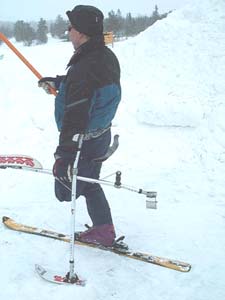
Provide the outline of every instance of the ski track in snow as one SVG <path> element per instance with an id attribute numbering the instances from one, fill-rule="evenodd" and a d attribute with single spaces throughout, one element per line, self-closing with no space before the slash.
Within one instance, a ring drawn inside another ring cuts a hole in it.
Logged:
<path id="1" fill-rule="evenodd" d="M 225 23 L 224 0 L 205 0 L 203 4 L 190 1 L 190 5 L 176 11 L 137 36 L 116 44 L 113 49 L 121 62 L 123 98 L 111 131 L 120 135 L 120 148 L 103 166 L 102 177 L 118 170 L 122 170 L 122 183 L 158 192 L 158 210 L 145 210 L 145 197 L 131 192 L 104 187 L 110 203 L 118 236 L 125 234 L 127 243 L 133 249 L 182 260 L 193 264 L 190 273 L 181 273 L 160 267 L 131 260 L 109 253 L 83 247 L 75 247 L 75 270 L 81 277 L 87 279 L 87 285 L 83 287 L 53 285 L 42 280 L 33 270 L 36 263 L 64 274 L 69 271 L 69 244 L 35 236 L 10 231 L 0 224 L 0 249 L 1 283 L 0 298 L 11 300 L 36 299 L 49 300 L 49 296 L 55 300 L 68 299 L 116 299 L 193 300 L 223 300 L 225 296 L 224 278 L 225 190 L 224 182 L 225 144 L 224 140 L 225 128 L 224 114 L 225 40 L 224 27 Z M 37 81 L 34 76 L 5 45 L 0 45 L 0 55 L 5 55 L 0 62 L 0 100 L 2 112 L 0 120 L 2 131 L 0 141 L 2 154 L 25 154 L 38 158 L 45 168 L 52 168 L 54 151 L 57 143 L 58 135 L 54 122 L 54 97 L 47 95 L 37 87 Z M 14 170 L 0 170 L 1 194 L 0 210 L 1 216 L 10 216 L 19 222 L 68 233 L 70 229 L 70 203 L 58 203 L 54 195 L 52 176 Z M 65 67 L 73 51 L 70 43 L 64 43 L 51 39 L 47 45 L 28 47 L 15 43 L 18 48 L 43 76 L 52 76 L 65 73 Z M 77 201 L 76 230 L 82 230 L 85 223 L 90 223 L 85 206 L 85 201 L 82 197 Z"/>

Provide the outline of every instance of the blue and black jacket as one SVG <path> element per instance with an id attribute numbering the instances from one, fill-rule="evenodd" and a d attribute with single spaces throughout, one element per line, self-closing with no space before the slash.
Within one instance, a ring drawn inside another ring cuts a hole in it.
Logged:
<path id="1" fill-rule="evenodd" d="M 55 114 L 58 127 L 60 131 L 59 146 L 73 146 L 72 138 L 76 133 L 88 133 L 103 129 L 110 127 L 112 119 L 114 118 L 118 105 L 121 99 L 120 74 L 120 68 L 118 60 L 112 51 L 104 45 L 104 39 L 103 36 L 92 38 L 78 49 L 72 57 L 68 65 L 69 69 L 67 74 L 60 84 L 59 92 L 56 101 Z"/>

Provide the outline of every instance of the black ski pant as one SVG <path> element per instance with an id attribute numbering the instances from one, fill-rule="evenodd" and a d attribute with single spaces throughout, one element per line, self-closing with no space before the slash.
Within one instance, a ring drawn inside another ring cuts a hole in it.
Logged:
<path id="1" fill-rule="evenodd" d="M 81 195 L 86 198 L 86 202 L 88 213 L 92 221 L 93 226 L 105 224 L 113 224 L 112 220 L 111 211 L 103 190 L 100 185 L 96 183 L 94 184 L 81 181 L 77 181 L 76 192 L 76 199 Z M 99 179 L 102 163 L 97 163 L 92 159 L 98 158 L 104 156 L 107 151 L 110 144 L 111 138 L 111 134 L 110 129 L 100 136 L 101 137 L 91 139 L 83 142 L 82 148 L 78 165 L 78 176 L 86 177 L 90 178 Z M 71 190 L 72 184 L 70 183 L 67 184 L 68 189 L 61 183 L 57 180 L 55 180 L 55 194 L 59 201 L 71 201 Z"/>

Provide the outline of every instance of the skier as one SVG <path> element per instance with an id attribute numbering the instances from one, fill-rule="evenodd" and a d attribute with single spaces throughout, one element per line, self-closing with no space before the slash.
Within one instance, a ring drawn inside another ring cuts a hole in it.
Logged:
<path id="1" fill-rule="evenodd" d="M 70 39 L 74 47 L 75 51 L 67 66 L 69 68 L 66 76 L 46 77 L 42 78 L 39 82 L 39 86 L 45 89 L 46 93 L 51 93 L 50 86 L 54 87 L 58 92 L 55 101 L 55 115 L 57 126 L 60 132 L 59 143 L 54 154 L 55 158 L 55 162 L 53 168 L 53 174 L 60 180 L 55 180 L 55 194 L 59 201 L 71 201 L 71 170 L 76 155 L 77 145 L 76 140 L 79 134 L 85 134 L 78 166 L 78 175 L 80 176 L 98 179 L 100 174 L 102 164 L 95 162 L 95 159 L 105 155 L 109 147 L 111 139 L 111 122 L 115 115 L 119 103 L 121 99 L 120 70 L 119 63 L 114 53 L 104 45 L 103 24 L 104 14 L 96 7 L 84 5 L 78 5 L 71 11 L 66 12 L 70 22 L 68 29 Z M 85 242 L 104 245 L 102 246 L 112 246 L 115 239 L 115 231 L 109 205 L 104 193 L 100 185 L 77 181 L 77 193 L 76 197 L 83 195 L 86 199 L 87 210 L 93 224 L 91 228 L 81 233 L 79 239 Z"/>

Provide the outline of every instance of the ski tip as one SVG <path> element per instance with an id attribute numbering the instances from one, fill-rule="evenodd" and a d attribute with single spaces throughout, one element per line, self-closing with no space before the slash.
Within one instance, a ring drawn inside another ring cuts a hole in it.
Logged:
<path id="1" fill-rule="evenodd" d="M 185 269 L 184 272 L 190 272 L 192 268 L 193 267 L 189 264 L 188 264 Z"/>
<path id="2" fill-rule="evenodd" d="M 13 154 L 11 155 L 0 155 L 0 168 L 7 169 L 5 168 L 26 169 L 43 169 L 42 164 L 36 159 L 30 156 L 24 155 L 18 154 L 20 155 Z"/>
<path id="3" fill-rule="evenodd" d="M 10 218 L 6 216 L 3 216 L 2 219 L 3 224 L 4 223 L 8 221 Z"/>
<path id="4" fill-rule="evenodd" d="M 85 286 L 86 282 L 86 280 L 83 280 L 78 277 L 77 274 L 73 274 L 75 275 L 71 280 L 69 277 L 69 272 L 65 275 L 58 275 L 56 272 L 48 270 L 37 264 L 35 264 L 35 269 L 39 276 L 45 280 L 53 283 L 60 284 L 72 285 Z"/>

